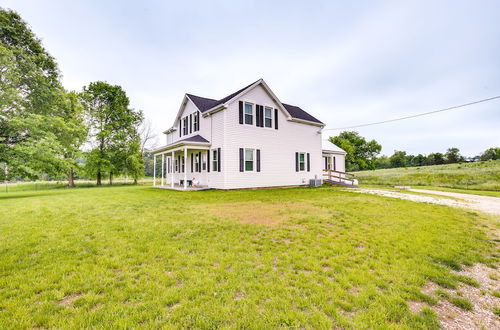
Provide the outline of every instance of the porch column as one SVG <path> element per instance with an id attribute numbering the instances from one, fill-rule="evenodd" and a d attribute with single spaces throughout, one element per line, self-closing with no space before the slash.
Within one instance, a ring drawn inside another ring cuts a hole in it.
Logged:
<path id="1" fill-rule="evenodd" d="M 154 154 L 153 170 L 153 186 L 156 186 L 156 154 Z"/>
<path id="2" fill-rule="evenodd" d="M 171 160 L 170 164 L 171 166 L 170 170 L 171 174 L 171 187 L 174 188 L 174 173 L 175 169 L 174 162 L 174 151 L 172 151 L 171 154 Z"/>
<path id="3" fill-rule="evenodd" d="M 184 150 L 184 189 L 188 188 L 187 187 L 187 147 L 185 147 Z"/>
<path id="4" fill-rule="evenodd" d="M 164 156 L 164 155 L 162 152 L 162 159 L 161 172 L 162 170 L 161 177 L 161 186 L 165 185 L 164 184 L 164 159 L 165 161 Z"/>

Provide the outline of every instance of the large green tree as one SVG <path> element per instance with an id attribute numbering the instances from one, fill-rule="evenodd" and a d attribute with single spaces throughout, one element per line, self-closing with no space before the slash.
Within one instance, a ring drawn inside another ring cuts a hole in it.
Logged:
<path id="1" fill-rule="evenodd" d="M 44 48 L 39 40 L 17 13 L 0 8 L 0 161 L 11 176 L 19 176 L 35 179 L 44 174 L 58 176 L 74 167 L 77 152 L 85 138 L 85 130 L 75 93 L 66 93 L 60 82 L 60 75 L 56 62 Z M 70 186 L 73 186 L 72 177 L 68 177 Z"/>
<path id="2" fill-rule="evenodd" d="M 455 163 L 463 162 L 465 160 L 463 156 L 460 154 L 460 150 L 458 148 L 452 147 L 453 148 L 448 148 L 445 154 L 445 157 L 446 163 L 452 164 Z"/>
<path id="3" fill-rule="evenodd" d="M 363 137 L 354 131 L 343 131 L 338 136 L 330 137 L 330 141 L 347 152 L 346 159 L 346 168 L 348 171 L 357 170 L 374 169 L 376 157 L 381 152 L 381 145 L 374 140 L 368 141 Z"/>
<path id="4" fill-rule="evenodd" d="M 59 140 L 62 146 L 63 156 L 69 187 L 75 187 L 74 183 L 75 169 L 79 167 L 78 159 L 82 157 L 81 147 L 86 142 L 88 131 L 87 127 L 84 122 L 84 116 L 83 105 L 78 94 L 78 93 L 72 91 L 65 94 L 64 99 L 64 103 L 61 109 L 59 125 L 60 129 L 57 134 Z"/>
<path id="5" fill-rule="evenodd" d="M 0 8 L 0 162 L 4 163 L 11 175 L 15 175 L 36 178 L 42 173 L 57 174 L 64 168 L 64 162 L 61 158 L 62 148 L 57 136 L 60 107 L 63 101 L 64 91 L 59 81 L 60 75 L 55 61 L 43 47 L 39 40 L 17 13 Z"/>
<path id="6" fill-rule="evenodd" d="M 109 174 L 111 184 L 114 175 L 125 173 L 131 173 L 136 178 L 136 173 L 141 172 L 143 167 L 142 157 L 140 153 L 140 144 L 138 128 L 143 119 L 141 111 L 135 111 L 129 107 L 129 100 L 124 90 L 119 86 L 97 81 L 84 88 L 82 95 L 86 120 L 89 130 L 91 148 L 86 155 L 86 161 L 85 165 L 88 174 L 96 178 L 98 186 L 102 184 L 102 178 L 105 173 Z"/>
<path id="7" fill-rule="evenodd" d="M 493 160 L 500 160 L 500 148 L 497 148 L 493 147 L 484 151 L 480 156 L 480 160 L 484 161 Z"/>
<path id="8" fill-rule="evenodd" d="M 407 156 L 405 151 L 397 151 L 395 150 L 393 155 L 390 158 L 390 163 L 392 168 L 402 167 L 406 167 L 407 165 Z"/>

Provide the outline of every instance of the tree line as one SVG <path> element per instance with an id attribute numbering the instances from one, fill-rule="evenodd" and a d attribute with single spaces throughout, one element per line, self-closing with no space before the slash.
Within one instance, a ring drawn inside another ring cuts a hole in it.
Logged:
<path id="1" fill-rule="evenodd" d="M 425 166 L 479 161 L 500 160 L 500 148 L 496 147 L 489 148 L 479 155 L 472 157 L 465 157 L 460 154 L 460 150 L 455 147 L 448 148 L 445 153 L 436 152 L 425 155 L 421 154 L 415 155 L 408 154 L 404 151 L 399 151 L 395 150 L 391 156 L 379 155 L 382 147 L 377 141 L 373 140 L 368 141 L 358 133 L 354 131 L 344 131 L 338 135 L 330 138 L 329 140 L 347 152 L 346 159 L 346 171 L 368 170 L 388 168 L 408 167 L 415 166 Z"/>
<path id="2" fill-rule="evenodd" d="M 76 174 L 95 179 L 97 185 L 101 185 L 104 177 L 108 178 L 110 185 L 116 175 L 127 175 L 136 180 L 143 175 L 144 162 L 141 153 L 144 149 L 141 143 L 140 131 L 144 118 L 143 112 L 131 109 L 129 99 L 122 87 L 101 81 L 93 82 L 84 87 L 81 91 L 66 91 L 61 82 L 61 74 L 55 60 L 47 51 L 28 25 L 16 12 L 0 8 L 0 168 L 0 176 L 1 180 L 24 179 L 38 179 L 42 177 L 56 178 L 67 177 L 69 187 L 73 187 Z"/>

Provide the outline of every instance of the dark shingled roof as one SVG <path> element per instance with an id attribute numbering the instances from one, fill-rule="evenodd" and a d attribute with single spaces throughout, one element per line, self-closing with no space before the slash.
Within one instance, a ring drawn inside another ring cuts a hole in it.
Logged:
<path id="1" fill-rule="evenodd" d="M 202 113 L 214 107 L 214 106 L 218 104 L 218 101 L 216 100 L 211 99 L 197 96 L 190 94 L 186 94 L 193 102 L 198 108 Z"/>
<path id="2" fill-rule="evenodd" d="M 191 94 L 186 94 L 195 104 L 202 113 L 216 106 L 224 103 L 231 99 L 246 89 L 257 82 L 256 81 L 233 93 L 219 100 L 212 99 L 198 96 Z M 299 107 L 282 103 L 283 105 L 293 118 L 305 120 L 318 123 L 323 124 L 323 123 Z"/>
<path id="3" fill-rule="evenodd" d="M 218 105 L 222 104 L 226 102 L 240 93 L 249 87 L 257 82 L 256 80 L 255 82 L 247 86 L 219 100 L 216 100 L 202 97 L 191 94 L 186 94 L 195 104 L 202 113 Z"/>
<path id="4" fill-rule="evenodd" d="M 311 115 L 299 107 L 282 103 L 285 108 L 290 114 L 293 118 L 295 118 L 309 121 L 323 124 L 322 122 Z"/>
<path id="5" fill-rule="evenodd" d="M 206 143 L 210 142 L 201 136 L 199 135 L 194 135 L 194 136 L 179 140 L 174 142 L 174 144 L 176 144 L 180 142 L 201 142 Z"/>

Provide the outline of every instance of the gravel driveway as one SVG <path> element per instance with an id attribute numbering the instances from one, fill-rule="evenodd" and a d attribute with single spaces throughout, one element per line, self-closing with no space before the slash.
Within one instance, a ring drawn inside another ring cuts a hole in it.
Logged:
<path id="1" fill-rule="evenodd" d="M 421 189 L 408 189 L 409 191 L 436 195 L 447 197 L 459 198 L 460 200 L 449 199 L 441 197 L 437 197 L 405 193 L 400 191 L 396 191 L 367 188 L 352 190 L 353 192 L 366 193 L 379 195 L 396 198 L 404 199 L 419 202 L 424 202 L 436 204 L 467 208 L 476 210 L 496 215 L 500 215 L 500 198 L 494 197 L 451 192 L 447 192 Z"/>

